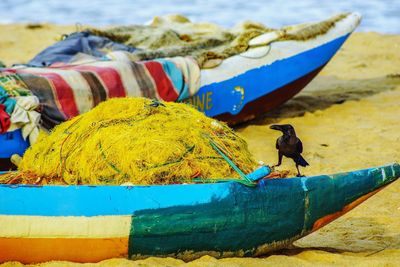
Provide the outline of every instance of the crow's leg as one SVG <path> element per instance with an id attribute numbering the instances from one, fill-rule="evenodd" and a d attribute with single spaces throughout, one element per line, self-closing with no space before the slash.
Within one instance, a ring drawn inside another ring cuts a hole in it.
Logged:
<path id="1" fill-rule="evenodd" d="M 298 172 L 296 176 L 299 177 L 303 177 L 305 176 L 300 174 L 300 173 L 298 165 L 299 166 L 297 163 L 296 166 Z"/>
<path id="2" fill-rule="evenodd" d="M 279 152 L 278 153 L 278 164 L 277 164 L 272 167 L 276 167 L 281 165 L 282 161 L 283 154 Z"/>

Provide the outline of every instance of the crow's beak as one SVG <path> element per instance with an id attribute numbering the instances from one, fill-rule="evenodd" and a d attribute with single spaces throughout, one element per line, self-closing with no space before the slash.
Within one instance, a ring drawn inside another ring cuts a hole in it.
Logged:
<path id="1" fill-rule="evenodd" d="M 270 128 L 271 129 L 282 131 L 283 131 L 282 127 L 279 125 L 271 125 Z"/>

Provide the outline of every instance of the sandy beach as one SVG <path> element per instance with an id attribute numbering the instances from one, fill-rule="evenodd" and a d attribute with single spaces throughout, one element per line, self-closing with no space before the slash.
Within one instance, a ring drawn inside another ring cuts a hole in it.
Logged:
<path id="1" fill-rule="evenodd" d="M 271 123 L 289 123 L 294 126 L 304 145 L 304 156 L 311 165 L 301 171 L 306 175 L 326 174 L 378 166 L 400 161 L 400 35 L 385 35 L 370 32 L 353 34 L 323 71 L 297 96 L 276 110 L 267 114 L 263 117 L 236 128 L 239 133 L 247 140 L 250 150 L 257 158 L 270 165 L 276 164 L 277 156 L 275 141 L 279 133 L 268 128 Z M 260 258 L 229 258 L 218 260 L 212 257 L 206 256 L 188 263 L 176 259 L 150 258 L 145 260 L 131 261 L 124 259 L 111 259 L 99 263 L 94 266 L 275 266 L 378 266 L 400 266 L 400 180 L 392 184 L 344 216 L 316 232 L 295 242 L 295 248 L 282 251 Z M 0 26 L 2 37 L 0 41 L 0 60 L 7 65 L 26 62 L 43 49 L 57 40 L 62 34 L 74 31 L 76 26 L 10 24 Z M 64 266 L 79 265 L 67 262 L 48 262 L 35 266 Z M 295 165 L 285 158 L 280 169 L 288 169 L 295 174 Z M 18 266 L 23 264 L 10 262 L 1 266 Z"/>

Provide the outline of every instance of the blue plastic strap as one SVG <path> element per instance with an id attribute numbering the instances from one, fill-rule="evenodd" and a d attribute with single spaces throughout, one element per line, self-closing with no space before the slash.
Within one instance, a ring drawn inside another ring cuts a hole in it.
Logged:
<path id="1" fill-rule="evenodd" d="M 246 175 L 248 179 L 254 182 L 255 182 L 268 175 L 271 173 L 271 170 L 269 166 L 261 166 L 261 167 Z"/>

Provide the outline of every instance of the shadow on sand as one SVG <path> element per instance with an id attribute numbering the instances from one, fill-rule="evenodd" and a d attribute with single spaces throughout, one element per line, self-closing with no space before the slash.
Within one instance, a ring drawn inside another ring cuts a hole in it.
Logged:
<path id="1" fill-rule="evenodd" d="M 347 252 L 362 253 L 366 256 L 371 256 L 387 249 L 400 249 L 400 234 L 392 234 L 386 230 L 387 226 L 370 217 L 345 217 L 347 218 L 342 218 L 340 223 L 333 223 L 328 226 L 297 241 L 289 248 L 283 249 L 264 256 L 265 257 L 273 255 L 282 255 L 291 256 L 299 254 L 306 251 L 317 250 L 330 253 L 342 253 Z"/>
<path id="2" fill-rule="evenodd" d="M 386 76 L 377 78 L 360 80 L 341 80 L 334 76 L 319 76 L 310 83 L 303 91 L 293 98 L 277 108 L 265 114 L 261 117 L 237 126 L 239 128 L 250 124 L 255 125 L 263 125 L 277 122 L 281 119 L 302 116 L 307 112 L 313 112 L 326 109 L 335 104 L 340 104 L 350 100 L 358 100 L 386 91 L 395 89 L 396 87 L 400 85 L 400 74 L 393 74 Z"/>

